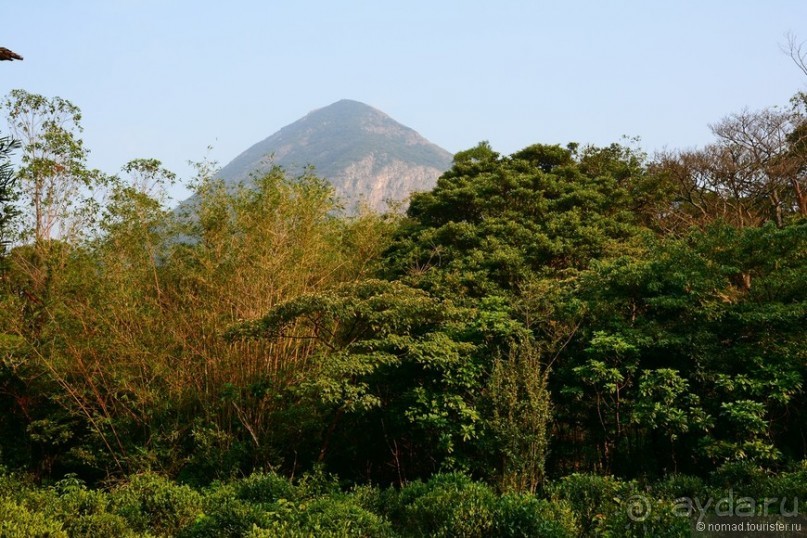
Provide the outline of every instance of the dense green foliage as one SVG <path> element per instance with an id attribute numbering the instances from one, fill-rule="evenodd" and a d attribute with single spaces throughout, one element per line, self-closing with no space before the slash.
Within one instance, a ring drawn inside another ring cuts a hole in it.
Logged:
<path id="1" fill-rule="evenodd" d="M 593 474 L 574 474 L 546 483 L 539 493 L 498 493 L 487 484 L 458 473 L 438 474 L 425 482 L 414 481 L 399 489 L 358 486 L 345 490 L 330 476 L 317 472 L 292 480 L 273 473 L 256 473 L 243 478 L 218 482 L 197 490 L 153 474 L 141 474 L 103 489 L 91 489 L 72 475 L 47 487 L 38 487 L 15 474 L 0 475 L 0 533 L 10 538 L 37 536 L 127 537 L 166 536 L 191 537 L 333 537 L 400 538 L 428 536 L 565 538 L 583 535 L 616 536 L 690 537 L 690 519 L 682 515 L 691 509 L 681 498 L 702 503 L 733 499 L 760 505 L 765 498 L 788 499 L 770 506 L 770 515 L 792 511 L 794 498 L 804 498 L 807 472 L 804 468 L 774 476 L 734 474 L 726 486 L 727 473 L 716 473 L 706 481 L 683 475 L 673 475 L 662 481 L 646 484 Z M 694 510 L 697 517 L 715 513 L 715 507 Z"/>
<path id="2" fill-rule="evenodd" d="M 294 322 L 297 332 L 294 337 L 317 342 L 310 379 L 300 386 L 327 411 L 329 425 L 317 459 L 334 463 L 342 476 L 349 476 L 350 469 L 386 463 L 391 472 L 375 471 L 368 477 L 393 482 L 430 474 L 444 467 L 471 470 L 478 474 L 497 468 L 498 461 L 489 461 L 488 454 L 499 441 L 490 429 L 505 419 L 492 416 L 494 411 L 514 415 L 520 402 L 499 397 L 504 390 L 518 390 L 539 370 L 518 369 L 530 352 L 527 332 L 514 321 L 504 304 L 489 302 L 477 308 L 462 308 L 396 281 L 368 280 L 340 286 L 329 293 L 303 296 L 275 307 L 261 320 L 245 324 L 230 332 L 231 338 L 247 336 L 289 338 L 284 329 Z M 525 396 L 545 403 L 547 396 L 539 376 L 537 386 L 530 385 Z M 490 383 L 490 370 L 498 364 L 506 365 L 498 368 L 497 386 Z M 542 430 L 548 417 L 545 404 L 538 429 Z M 510 348 L 508 357 L 500 357 L 501 349 Z M 529 436 L 529 428 L 517 433 Z M 516 386 L 501 387 L 508 382 Z"/>
<path id="3" fill-rule="evenodd" d="M 694 471 L 726 462 L 748 460 L 770 465 L 804 457 L 800 434 L 805 428 L 803 384 L 807 354 L 802 330 L 807 312 L 807 296 L 804 288 L 807 229 L 803 220 L 781 229 L 771 225 L 740 230 L 720 225 L 693 232 L 680 239 L 648 239 L 647 251 L 641 258 L 624 256 L 600 263 L 577 283 L 576 295 L 585 303 L 586 317 L 578 339 L 567 349 L 568 361 L 558 367 L 558 420 L 582 426 L 599 444 L 598 460 L 609 468 L 626 472 Z"/>
<path id="4" fill-rule="evenodd" d="M 13 127 L 23 120 L 42 128 L 27 131 L 18 178 L 35 214 L 0 221 L 0 229 L 17 239 L 4 257 L 0 290 L 0 464 L 8 471 L 0 481 L 0 534 L 11 536 L 463 536 L 688 535 L 690 520 L 674 510 L 677 497 L 720 496 L 731 490 L 756 498 L 805 496 L 807 268 L 803 113 L 734 116 L 714 129 L 719 140 L 702 154 L 669 154 L 650 160 L 636 148 L 534 145 L 504 157 L 485 143 L 460 153 L 432 191 L 414 195 L 406 215 L 341 216 L 329 183 L 307 172 L 295 178 L 276 168 L 240 188 L 228 188 L 200 163 L 193 202 L 180 211 L 167 210 L 165 189 L 176 177 L 153 159 L 133 159 L 114 177 L 85 169 L 79 110 L 67 101 L 16 92 L 5 103 Z M 767 131 L 777 133 L 777 150 L 757 159 L 751 149 Z M 10 200 L 8 166 L 0 183 L 0 208 Z M 630 510 L 639 495 L 651 511 L 640 519 Z M 3 141 L 1 166 L 11 146 Z"/>

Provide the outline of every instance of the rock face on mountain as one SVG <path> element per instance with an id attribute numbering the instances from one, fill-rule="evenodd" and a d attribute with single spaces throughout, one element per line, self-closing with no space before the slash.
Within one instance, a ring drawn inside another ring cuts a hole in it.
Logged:
<path id="1" fill-rule="evenodd" d="M 382 112 L 358 101 L 342 100 L 323 108 L 316 110 L 249 148 L 220 170 L 219 177 L 232 184 L 243 181 L 253 174 L 267 171 L 274 165 L 281 165 L 290 175 L 297 175 L 307 166 L 313 166 L 315 173 L 331 182 L 348 211 L 353 212 L 361 202 L 375 210 L 384 212 L 388 207 L 387 201 L 405 201 L 412 192 L 432 189 L 439 176 L 451 166 L 452 154 L 431 143 L 413 130 L 397 122 Z"/>

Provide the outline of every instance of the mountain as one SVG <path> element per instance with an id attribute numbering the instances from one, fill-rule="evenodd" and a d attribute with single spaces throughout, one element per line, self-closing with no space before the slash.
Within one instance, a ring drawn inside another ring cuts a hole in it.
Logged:
<path id="1" fill-rule="evenodd" d="M 361 200 L 377 211 L 386 210 L 386 200 L 403 201 L 413 192 L 431 189 L 439 176 L 451 166 L 452 156 L 449 152 L 431 143 L 412 129 L 397 122 L 384 113 L 363 103 L 351 100 L 341 100 L 326 107 L 315 110 L 246 150 L 219 171 L 219 177 L 231 184 L 243 181 L 252 174 L 268 171 L 274 163 L 281 166 L 292 175 L 299 174 L 306 166 L 313 165 L 317 175 L 330 181 L 347 208 L 352 212 Z"/>

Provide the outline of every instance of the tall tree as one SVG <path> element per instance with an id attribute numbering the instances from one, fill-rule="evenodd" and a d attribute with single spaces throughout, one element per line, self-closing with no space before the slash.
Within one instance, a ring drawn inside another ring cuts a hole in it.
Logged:
<path id="1" fill-rule="evenodd" d="M 782 227 L 784 214 L 797 213 L 807 217 L 807 178 L 804 173 L 807 156 L 790 150 L 794 142 L 799 143 L 798 138 L 794 140 L 794 133 L 804 124 L 804 118 L 796 111 L 781 111 L 769 108 L 753 113 L 745 111 L 728 117 L 711 127 L 722 146 L 730 148 L 732 159 L 738 168 L 737 175 L 746 183 L 741 186 L 742 192 L 752 199 L 765 200 L 771 207 L 771 212 L 778 226 Z"/>
<path id="2" fill-rule="evenodd" d="M 525 328 L 511 316 L 510 308 L 502 301 L 486 300 L 474 308 L 464 308 L 398 282 L 367 279 L 344 284 L 322 293 L 307 294 L 274 307 L 261 319 L 236 325 L 229 333 L 230 339 L 252 338 L 311 342 L 313 351 L 310 369 L 302 386 L 321 406 L 324 421 L 316 457 L 346 475 L 365 472 L 364 478 L 401 483 L 443 469 L 463 469 L 493 478 L 505 488 L 534 490 L 543 477 L 549 402 L 539 356 Z"/>
<path id="3" fill-rule="evenodd" d="M 692 224 L 704 225 L 719 219 L 740 227 L 760 225 L 773 220 L 780 228 L 790 215 L 807 215 L 807 154 L 804 150 L 806 138 L 805 117 L 797 105 L 791 111 L 772 108 L 755 111 L 745 111 L 731 115 L 710 126 L 717 140 L 702 149 L 676 152 L 662 156 L 654 169 L 677 187 L 678 202 L 671 206 L 665 218 L 678 221 L 685 227 Z"/>
<path id="4" fill-rule="evenodd" d="M 574 468 L 587 460 L 594 467 L 619 472 L 650 473 L 668 471 L 698 472 L 704 465 L 746 460 L 769 464 L 804 458 L 803 427 L 805 353 L 802 327 L 807 317 L 807 298 L 804 287 L 807 222 L 799 219 L 780 228 L 770 221 L 765 226 L 740 228 L 722 224 L 691 230 L 683 239 L 649 237 L 645 252 L 598 262 L 575 283 L 575 297 L 586 304 L 583 326 L 557 362 L 554 381 L 557 431 L 554 448 L 558 464 Z"/>
<path id="5" fill-rule="evenodd" d="M 32 206 L 33 214 L 26 217 L 25 233 L 37 242 L 57 237 L 64 238 L 74 231 L 77 202 L 99 176 L 86 168 L 87 151 L 78 135 L 82 132 L 80 109 L 69 101 L 58 97 L 50 98 L 20 90 L 12 90 L 0 104 L 5 111 L 12 134 L 22 144 L 22 166 L 18 173 L 20 194 L 23 202 Z"/>
<path id="6" fill-rule="evenodd" d="M 471 297 L 507 294 L 518 291 L 532 278 L 585 267 L 591 259 L 611 252 L 636 231 L 637 215 L 632 193 L 644 179 L 643 164 L 627 148 L 583 148 L 536 144 L 504 158 L 493 151 L 487 143 L 455 155 L 454 166 L 440 178 L 434 191 L 414 195 L 408 213 L 409 219 L 388 254 L 389 276 L 409 279 L 420 287 L 441 293 Z"/>

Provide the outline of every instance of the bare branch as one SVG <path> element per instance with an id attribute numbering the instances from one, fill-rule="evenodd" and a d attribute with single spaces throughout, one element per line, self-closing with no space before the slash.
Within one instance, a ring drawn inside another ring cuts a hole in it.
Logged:
<path id="1" fill-rule="evenodd" d="M 799 41 L 795 34 L 788 32 L 785 37 L 787 41 L 785 45 L 781 46 L 782 51 L 789 56 L 800 70 L 807 76 L 807 43 L 803 41 Z"/>

